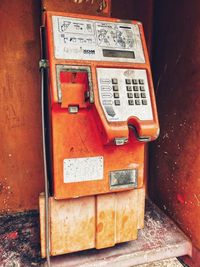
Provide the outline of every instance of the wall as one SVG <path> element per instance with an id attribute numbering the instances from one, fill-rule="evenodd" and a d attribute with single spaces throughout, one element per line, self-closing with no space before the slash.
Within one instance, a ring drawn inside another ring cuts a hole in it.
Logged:
<path id="1" fill-rule="evenodd" d="M 41 140 L 40 89 L 40 85 L 38 67 L 38 63 L 40 56 L 39 47 L 40 5 L 39 1 L 31 0 L 10 0 L 12 1 L 0 0 L 0 41 L 1 45 L 0 54 L 0 136 L 1 143 L 0 156 L 0 212 L 6 212 L 33 209 L 38 208 L 38 195 L 43 189 L 42 145 Z"/>
<path id="2" fill-rule="evenodd" d="M 154 0 L 147 0 L 149 1 L 143 0 L 116 0 L 118 1 L 113 0 L 112 2 L 112 6 L 111 15 L 113 17 L 125 19 L 140 20 L 143 24 L 149 54 L 151 54 L 152 43 L 153 25 L 154 2 Z"/>
<path id="3" fill-rule="evenodd" d="M 150 168 L 151 172 L 150 189 L 150 193 L 152 197 L 179 225 L 187 234 L 193 240 L 194 244 L 200 248 L 200 154 L 200 143 L 199 139 L 200 127 L 200 122 L 199 118 L 200 110 L 200 56 L 199 52 L 200 42 L 200 15 L 199 17 L 200 3 L 198 0 L 189 1 L 185 0 L 181 1 L 174 1 L 156 1 L 155 8 L 154 42 L 153 59 L 154 64 L 155 86 L 160 122 L 161 130 L 160 139 L 151 145 L 151 159 Z"/>

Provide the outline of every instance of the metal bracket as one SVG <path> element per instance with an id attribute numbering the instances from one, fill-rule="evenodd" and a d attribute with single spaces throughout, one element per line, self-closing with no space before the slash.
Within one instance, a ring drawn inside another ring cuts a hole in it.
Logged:
<path id="1" fill-rule="evenodd" d="M 42 69 L 47 69 L 49 67 L 49 63 L 48 60 L 44 59 L 41 59 L 39 62 L 39 67 L 40 71 Z"/>
<path id="2" fill-rule="evenodd" d="M 129 124 L 128 127 L 133 130 L 134 133 L 136 138 L 139 142 L 150 142 L 151 141 L 151 137 L 147 136 L 139 136 L 139 135 L 135 126 Z"/>

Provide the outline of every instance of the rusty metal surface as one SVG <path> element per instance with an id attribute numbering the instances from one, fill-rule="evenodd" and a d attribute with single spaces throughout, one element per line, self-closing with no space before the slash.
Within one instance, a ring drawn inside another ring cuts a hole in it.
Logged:
<path id="1" fill-rule="evenodd" d="M 0 156 L 0 213 L 33 209 L 38 208 L 38 195 L 43 189 L 43 171 L 42 160 L 41 127 L 40 98 L 40 81 L 38 67 L 38 62 L 40 57 L 39 40 L 40 10 L 39 1 L 31 0 L 10 0 L 12 1 L 0 0 L 0 40 L 1 44 L 0 55 L 0 136 L 1 143 Z"/>
<path id="2" fill-rule="evenodd" d="M 151 171 L 150 190 L 151 195 L 156 203 L 172 217 L 192 240 L 194 245 L 200 248 L 200 152 L 200 141 L 199 137 L 200 127 L 200 122 L 199 118 L 200 110 L 200 56 L 199 52 L 200 42 L 200 18 L 199 14 L 200 4 L 199 0 L 189 1 L 183 0 L 181 4 L 177 1 L 156 1 L 155 23 L 154 72 L 158 109 L 161 127 L 160 139 L 151 145 L 150 167 Z"/>
<path id="3" fill-rule="evenodd" d="M 49 11 L 73 13 L 86 14 L 90 15 L 103 16 L 110 16 L 111 6 L 111 0 L 42 0 L 42 8 L 45 10 Z"/>
<path id="4" fill-rule="evenodd" d="M 145 220 L 145 228 L 139 231 L 138 240 L 117 245 L 111 248 L 100 250 L 96 250 L 94 249 L 52 258 L 52 266 L 57 266 L 62 267 L 66 266 L 71 267 L 91 266 L 95 267 L 102 266 L 136 266 L 134 265 L 149 263 L 172 257 L 176 257 L 181 255 L 190 254 L 191 250 L 191 245 L 188 240 L 172 221 L 167 218 L 155 205 L 150 202 L 147 202 Z M 39 220 L 37 212 L 31 212 L 29 213 L 20 213 L 7 216 L 5 215 L 0 217 L 0 230 L 0 266 L 5 266 L 2 264 L 17 264 L 13 266 L 39 266 L 45 263 L 41 260 L 39 250 L 40 250 L 39 239 Z M 6 265 L 10 267 L 14 265 Z"/>

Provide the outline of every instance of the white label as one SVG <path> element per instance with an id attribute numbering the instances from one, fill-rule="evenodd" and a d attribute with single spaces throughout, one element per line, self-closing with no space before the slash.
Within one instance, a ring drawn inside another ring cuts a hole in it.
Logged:
<path id="1" fill-rule="evenodd" d="M 77 19 L 68 17 L 54 16 L 52 17 L 53 23 L 53 32 L 55 52 L 55 57 L 58 59 L 69 59 L 86 60 L 111 61 L 128 62 L 143 63 L 145 62 L 140 33 L 139 28 L 137 24 L 125 23 L 111 22 L 82 19 Z"/>
<path id="2" fill-rule="evenodd" d="M 99 156 L 101 157 L 92 157 L 78 158 L 64 159 L 63 163 L 63 167 L 64 183 L 68 183 L 79 182 L 88 181 L 99 180 L 103 179 L 103 175 L 104 167 L 103 157 Z"/>
<path id="3" fill-rule="evenodd" d="M 98 87 L 101 105 L 104 111 L 106 117 L 108 121 L 112 122 L 127 121 L 131 117 L 136 117 L 140 120 L 153 120 L 153 115 L 149 90 L 149 88 L 146 70 L 142 69 L 127 69 L 105 68 L 97 68 Z M 109 93 L 105 94 L 105 88 L 109 89 Z"/>

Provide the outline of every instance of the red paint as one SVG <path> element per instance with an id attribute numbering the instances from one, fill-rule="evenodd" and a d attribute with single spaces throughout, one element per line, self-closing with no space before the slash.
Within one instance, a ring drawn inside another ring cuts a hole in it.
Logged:
<path id="1" fill-rule="evenodd" d="M 14 239 L 18 238 L 18 232 L 14 231 L 16 232 L 11 232 L 7 234 L 7 238 L 10 239 Z"/>
<path id="2" fill-rule="evenodd" d="M 183 195 L 179 194 L 177 194 L 177 199 L 179 203 L 184 204 L 185 203 L 185 199 Z"/>

